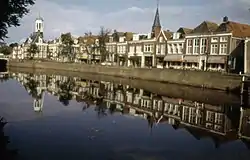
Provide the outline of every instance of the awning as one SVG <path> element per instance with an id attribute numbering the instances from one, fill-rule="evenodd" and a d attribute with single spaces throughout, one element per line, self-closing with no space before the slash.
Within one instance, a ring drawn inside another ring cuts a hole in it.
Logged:
<path id="1" fill-rule="evenodd" d="M 222 64 L 226 63 L 226 56 L 209 56 L 207 60 L 207 63 L 211 63 Z"/>
<path id="2" fill-rule="evenodd" d="M 167 55 L 164 57 L 164 61 L 173 61 L 171 62 L 175 61 L 174 62 L 182 61 L 182 55 Z"/>
<path id="3" fill-rule="evenodd" d="M 183 58 L 183 62 L 197 63 L 199 62 L 199 56 L 194 56 L 192 55 L 188 56 L 190 55 L 185 55 Z"/>

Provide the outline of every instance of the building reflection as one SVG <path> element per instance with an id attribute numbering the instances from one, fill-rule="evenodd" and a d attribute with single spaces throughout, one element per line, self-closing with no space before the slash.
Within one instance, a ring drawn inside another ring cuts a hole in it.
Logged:
<path id="1" fill-rule="evenodd" d="M 45 92 L 56 96 L 63 105 L 67 106 L 70 102 L 70 100 L 75 100 L 83 104 L 83 110 L 93 106 L 97 112 L 99 117 L 108 115 L 107 111 L 111 114 L 118 113 L 126 114 L 143 118 L 147 121 L 150 128 L 160 124 L 166 123 L 170 125 L 175 129 L 184 129 L 187 131 L 198 140 L 209 137 L 214 141 L 215 147 L 219 147 L 223 143 L 240 139 L 248 146 L 250 146 L 250 109 L 243 107 L 228 104 L 214 105 L 201 102 L 188 100 L 180 98 L 173 98 L 152 93 L 142 89 L 134 88 L 128 85 L 124 85 L 101 81 L 87 80 L 75 77 L 69 77 L 57 75 L 53 75 L 49 76 L 45 75 L 38 75 L 21 73 L 13 74 L 10 76 L 20 82 L 34 99 L 34 103 L 33 107 L 35 112 L 42 112 Z"/>

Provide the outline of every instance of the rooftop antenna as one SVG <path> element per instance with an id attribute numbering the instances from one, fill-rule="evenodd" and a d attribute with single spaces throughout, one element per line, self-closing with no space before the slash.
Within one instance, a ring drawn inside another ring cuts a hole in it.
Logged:
<path id="1" fill-rule="evenodd" d="M 159 6 L 159 0 L 157 0 L 157 9 Z"/>

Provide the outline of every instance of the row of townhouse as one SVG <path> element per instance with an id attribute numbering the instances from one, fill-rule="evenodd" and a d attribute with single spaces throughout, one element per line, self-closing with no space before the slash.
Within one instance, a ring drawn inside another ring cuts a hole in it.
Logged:
<path id="1" fill-rule="evenodd" d="M 124 41 L 126 32 L 122 37 L 121 35 L 118 42 L 114 42 L 112 36 L 107 44 L 107 50 L 111 53 L 112 57 L 117 56 L 117 62 L 119 65 L 123 65 L 139 67 L 152 67 L 163 68 L 186 69 L 232 72 L 238 73 L 240 72 L 244 72 L 244 68 L 249 71 L 248 60 L 249 62 L 249 49 L 250 45 L 248 37 L 250 37 L 250 25 L 242 24 L 235 22 L 229 21 L 228 17 L 224 17 L 222 22 L 219 26 L 216 23 L 205 21 L 193 29 L 181 28 L 175 32 L 165 31 L 160 28 L 160 31 L 156 37 L 153 37 L 149 34 L 134 34 L 131 41 Z M 115 34 L 111 35 L 114 37 Z M 109 60 L 114 60 L 114 58 Z"/>
<path id="2" fill-rule="evenodd" d="M 78 96 L 83 97 L 87 94 L 97 98 L 104 89 L 104 97 L 103 101 L 109 109 L 120 112 L 124 114 L 129 114 L 142 117 L 148 120 L 151 126 L 155 123 L 166 122 L 174 127 L 175 129 L 180 128 L 185 128 L 193 134 L 198 131 L 199 134 L 212 135 L 217 135 L 219 138 L 226 137 L 230 140 L 235 140 L 238 138 L 236 137 L 248 140 L 250 139 L 249 127 L 249 109 L 245 108 L 240 108 L 232 106 L 219 106 L 181 99 L 171 98 L 151 93 L 142 89 L 133 88 L 127 85 L 123 85 L 106 82 L 101 82 L 84 80 L 77 78 L 73 78 L 76 85 L 70 93 L 75 94 L 74 99 Z M 43 110 L 44 93 L 45 91 L 59 97 L 59 90 L 60 90 L 56 84 L 58 80 L 60 83 L 67 82 L 69 77 L 54 75 L 50 76 L 42 75 L 34 75 L 31 77 L 39 83 L 36 89 L 39 96 L 34 98 L 34 110 L 39 112 Z M 20 73 L 11 75 L 24 86 L 28 83 L 27 79 L 31 79 L 30 75 Z M 200 135 L 201 138 L 204 135 Z"/>

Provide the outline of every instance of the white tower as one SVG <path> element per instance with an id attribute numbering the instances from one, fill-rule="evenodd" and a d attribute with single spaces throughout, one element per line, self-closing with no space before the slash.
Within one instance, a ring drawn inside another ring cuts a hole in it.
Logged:
<path id="1" fill-rule="evenodd" d="M 44 96 L 44 91 L 41 90 L 41 88 L 38 88 L 38 98 L 35 98 L 33 102 L 33 108 L 35 112 L 42 112 L 43 108 Z"/>
<path id="2" fill-rule="evenodd" d="M 38 32 L 43 33 L 44 29 L 44 22 L 43 24 L 44 21 L 42 17 L 41 18 L 40 13 L 38 18 L 36 18 L 35 23 L 35 32 L 37 33 Z"/>

